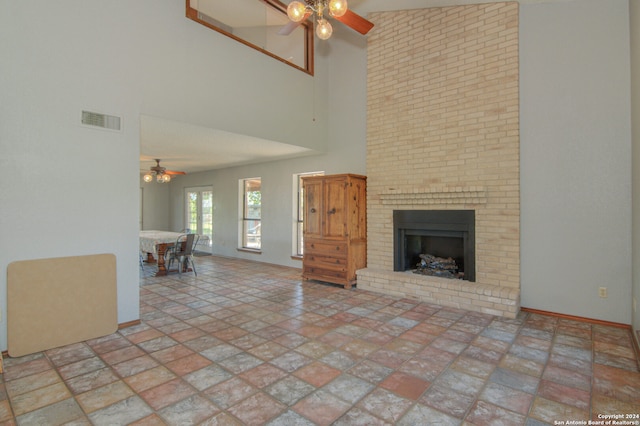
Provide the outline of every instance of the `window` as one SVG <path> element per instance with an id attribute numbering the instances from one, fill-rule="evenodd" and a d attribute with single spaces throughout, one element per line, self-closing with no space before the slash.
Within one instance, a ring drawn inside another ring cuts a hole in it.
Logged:
<path id="1" fill-rule="evenodd" d="M 186 14 L 188 18 L 291 66 L 312 75 L 314 71 L 314 50 L 313 25 L 312 20 L 306 20 L 283 35 L 279 32 L 288 28 L 292 25 L 286 13 L 287 5 L 278 0 L 246 0 L 242 1 L 234 0 L 230 1 L 212 0 L 186 0 Z"/>
<path id="2" fill-rule="evenodd" d="M 304 244 L 303 237 L 304 195 L 303 193 L 302 178 L 310 176 L 324 175 L 324 172 L 320 171 L 321 172 L 314 172 L 295 174 L 294 177 L 294 186 L 296 189 L 294 206 L 296 207 L 296 211 L 294 215 L 294 225 L 295 229 L 294 234 L 294 242 L 293 244 L 295 257 L 303 257 L 303 248 Z"/>
<path id="3" fill-rule="evenodd" d="M 261 250 L 261 178 L 241 179 L 242 197 L 242 213 L 241 247 L 244 249 Z"/>

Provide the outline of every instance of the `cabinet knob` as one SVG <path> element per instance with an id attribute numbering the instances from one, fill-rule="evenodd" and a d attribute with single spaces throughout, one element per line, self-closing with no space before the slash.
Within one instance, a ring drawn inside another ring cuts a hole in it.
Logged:
<path id="1" fill-rule="evenodd" d="M 316 209 L 315 208 L 311 208 L 310 211 L 311 213 L 315 213 L 316 211 Z"/>
<path id="2" fill-rule="evenodd" d="M 334 214 L 336 213 L 336 209 L 335 207 L 333 208 L 327 212 L 329 213 L 327 214 Z"/>

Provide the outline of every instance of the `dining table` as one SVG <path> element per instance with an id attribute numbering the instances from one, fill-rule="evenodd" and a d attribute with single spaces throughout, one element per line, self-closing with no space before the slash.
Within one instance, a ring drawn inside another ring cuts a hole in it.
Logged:
<path id="1" fill-rule="evenodd" d="M 168 271 L 165 264 L 165 254 L 167 250 L 175 245 L 177 240 L 183 233 L 177 232 L 153 230 L 146 230 L 144 231 L 140 231 L 139 236 L 140 251 L 147 255 L 145 262 L 150 264 L 157 263 L 157 269 L 156 276 L 163 276 L 167 275 Z"/>

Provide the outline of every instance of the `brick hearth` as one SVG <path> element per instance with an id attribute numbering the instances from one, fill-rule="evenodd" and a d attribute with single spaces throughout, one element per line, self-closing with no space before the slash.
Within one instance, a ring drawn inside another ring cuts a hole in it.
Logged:
<path id="1" fill-rule="evenodd" d="M 518 4 L 513 2 L 373 13 L 368 16 L 377 25 L 369 37 L 368 56 L 368 122 L 367 126 L 368 224 L 368 267 L 358 272 L 358 287 L 450 306 L 515 318 L 519 309 L 520 291 L 519 169 Z M 476 283 L 393 271 L 393 210 L 476 210 Z"/>

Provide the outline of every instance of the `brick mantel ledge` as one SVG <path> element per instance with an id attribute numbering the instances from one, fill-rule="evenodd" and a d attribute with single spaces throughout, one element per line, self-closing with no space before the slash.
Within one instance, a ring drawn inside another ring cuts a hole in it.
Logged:
<path id="1" fill-rule="evenodd" d="M 385 205 L 404 204 L 410 203 L 413 204 L 458 204 L 462 203 L 469 204 L 486 204 L 487 200 L 486 188 L 483 186 L 476 186 L 464 187 L 460 186 L 452 187 L 447 187 L 442 186 L 429 188 L 421 187 L 387 188 L 380 193 L 381 203 Z"/>
<path id="2" fill-rule="evenodd" d="M 516 288 L 505 287 L 494 285 L 481 284 L 473 282 L 434 277 L 406 272 L 387 271 L 370 268 L 365 268 L 357 271 L 357 285 L 359 289 L 367 290 L 402 297 L 412 298 L 429 303 L 511 318 L 515 318 L 520 309 L 520 290 Z"/>

